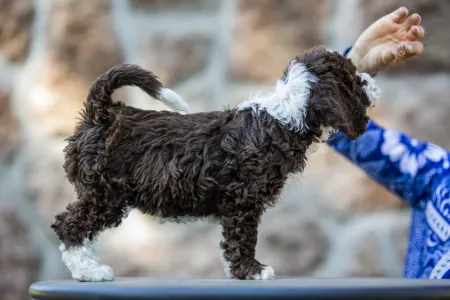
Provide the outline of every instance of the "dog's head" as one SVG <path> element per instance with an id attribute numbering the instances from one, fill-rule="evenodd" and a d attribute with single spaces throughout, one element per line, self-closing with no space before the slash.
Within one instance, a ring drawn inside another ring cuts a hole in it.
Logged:
<path id="1" fill-rule="evenodd" d="M 290 61 L 282 78 L 278 80 L 274 91 L 267 95 L 256 95 L 238 106 L 239 110 L 251 108 L 255 111 L 265 111 L 280 123 L 297 133 L 311 132 L 321 141 L 327 140 L 333 132 L 341 131 L 351 139 L 355 139 L 365 132 L 369 118 L 367 114 L 369 107 L 373 107 L 380 93 L 374 79 L 366 73 L 358 73 L 351 60 L 337 53 L 322 47 L 315 47 L 306 52 L 302 57 L 296 57 Z"/>
<path id="2" fill-rule="evenodd" d="M 290 61 L 283 77 L 278 81 L 277 91 L 289 91 L 289 104 L 285 108 L 293 110 L 297 109 L 301 114 L 297 116 L 294 123 L 290 122 L 296 130 L 303 131 L 310 130 L 314 131 L 319 128 L 326 133 L 340 130 L 351 139 L 355 139 L 365 132 L 369 118 L 367 114 L 368 108 L 374 106 L 380 92 L 373 78 L 365 73 L 358 73 L 354 64 L 347 58 L 324 47 L 315 47 L 306 52 L 302 57 L 297 57 Z"/>

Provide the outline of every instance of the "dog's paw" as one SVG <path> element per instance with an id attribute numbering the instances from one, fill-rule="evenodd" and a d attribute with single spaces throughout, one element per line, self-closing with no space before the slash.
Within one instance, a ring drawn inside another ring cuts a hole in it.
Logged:
<path id="1" fill-rule="evenodd" d="M 95 282 L 112 281 L 114 278 L 114 274 L 112 268 L 108 266 L 104 265 L 99 266 L 87 269 L 77 270 L 78 271 L 72 273 L 72 277 L 77 280 L 79 281 L 86 282 Z"/>
<path id="2" fill-rule="evenodd" d="M 275 274 L 274 270 L 271 266 L 267 265 L 268 266 L 264 266 L 260 273 L 258 274 L 253 275 L 252 279 L 257 280 L 270 280 L 275 278 Z"/>
<path id="3" fill-rule="evenodd" d="M 101 265 L 99 269 L 98 276 L 99 281 L 112 281 L 114 278 L 114 273 L 112 268 L 106 265 Z"/>
<path id="4" fill-rule="evenodd" d="M 231 272 L 231 270 L 229 266 L 224 266 L 224 270 L 225 276 L 228 280 L 229 279 L 233 278 L 233 276 Z"/>

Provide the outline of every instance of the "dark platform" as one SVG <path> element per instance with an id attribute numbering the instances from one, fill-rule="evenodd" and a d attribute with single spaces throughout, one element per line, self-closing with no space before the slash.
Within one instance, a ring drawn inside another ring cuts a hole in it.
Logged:
<path id="1" fill-rule="evenodd" d="M 450 280 L 375 279 L 315 279 L 299 278 L 279 279 L 267 281 L 244 281 L 220 279 L 165 279 L 143 278 L 117 278 L 114 282 L 84 283 L 68 280 L 39 282 L 32 284 L 29 291 L 32 298 L 37 300 L 58 299 L 66 300 L 81 299 L 94 299 L 99 300 L 126 299 L 130 300 L 139 299 L 249 299 L 255 298 L 268 299 L 402 299 L 450 299 Z"/>

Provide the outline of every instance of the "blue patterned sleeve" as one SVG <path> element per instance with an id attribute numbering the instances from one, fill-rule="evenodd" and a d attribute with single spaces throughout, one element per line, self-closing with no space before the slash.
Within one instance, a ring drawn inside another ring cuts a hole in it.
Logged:
<path id="1" fill-rule="evenodd" d="M 371 177 L 379 183 L 402 198 L 412 205 L 415 205 L 422 196 L 433 177 L 449 168 L 449 153 L 443 149 L 433 144 L 419 141 L 397 131 L 383 129 L 374 122 L 370 121 L 366 132 L 356 140 L 350 140 L 343 133 L 339 132 L 327 143 L 334 149 L 362 169 Z"/>

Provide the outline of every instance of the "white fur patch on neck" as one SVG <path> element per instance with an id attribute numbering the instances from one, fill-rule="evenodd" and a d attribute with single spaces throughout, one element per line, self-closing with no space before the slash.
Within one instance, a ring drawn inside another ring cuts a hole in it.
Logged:
<path id="1" fill-rule="evenodd" d="M 256 112 L 264 110 L 283 125 L 287 125 L 291 130 L 296 131 L 304 132 L 308 130 L 306 122 L 307 105 L 310 94 L 311 84 L 319 81 L 317 77 L 309 71 L 305 65 L 294 60 L 290 60 L 285 78 L 278 80 L 274 91 L 267 95 L 258 95 L 253 97 L 236 107 L 240 110 L 251 108 Z"/>
<path id="2" fill-rule="evenodd" d="M 320 142 L 314 142 L 308 147 L 306 151 L 306 155 L 309 156 L 314 153 L 318 151 L 319 149 L 320 144 L 325 142 L 329 140 L 333 133 L 337 132 L 337 130 L 336 130 L 331 127 L 326 127 L 322 126 L 322 132 L 321 136 L 318 137 L 319 141 Z"/>
<path id="3" fill-rule="evenodd" d="M 329 140 L 331 138 L 332 134 L 337 132 L 337 130 L 331 127 L 327 127 L 323 126 L 321 127 L 322 131 L 322 135 L 319 138 L 319 139 L 321 142 L 325 142 Z"/>
<path id="4" fill-rule="evenodd" d="M 361 79 L 363 81 L 367 81 L 367 84 L 363 87 L 363 91 L 365 92 L 369 99 L 371 105 L 370 106 L 372 107 L 376 106 L 377 102 L 380 97 L 381 93 L 380 89 L 376 83 L 375 79 L 367 73 L 361 73 L 357 72 L 357 74 Z"/>

